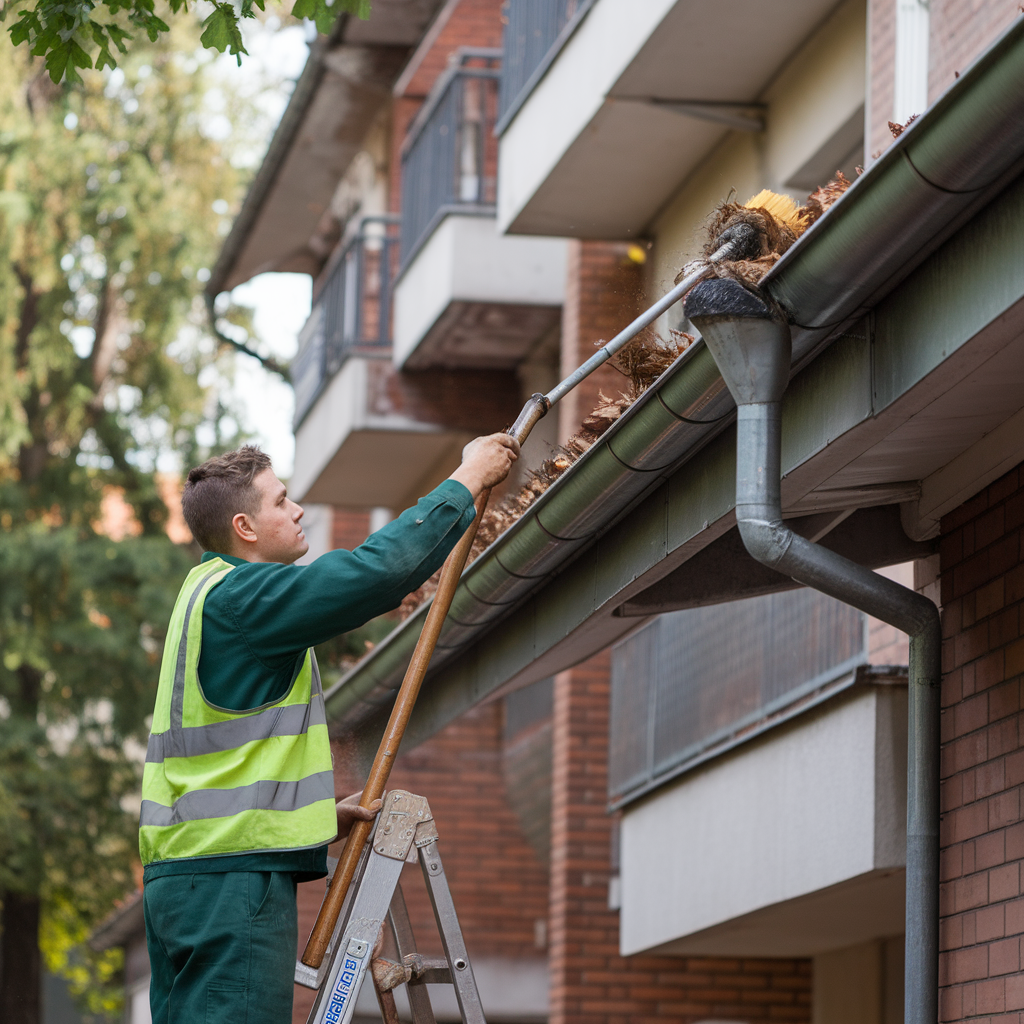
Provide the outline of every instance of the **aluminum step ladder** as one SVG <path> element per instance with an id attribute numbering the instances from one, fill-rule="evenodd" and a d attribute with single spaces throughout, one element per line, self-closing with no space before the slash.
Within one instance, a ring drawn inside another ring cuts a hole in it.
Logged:
<path id="1" fill-rule="evenodd" d="M 402 790 L 388 792 L 370 842 L 366 846 L 320 969 L 315 969 L 296 961 L 295 982 L 319 991 L 306 1024 L 351 1024 L 359 991 L 369 970 L 385 1024 L 399 1024 L 393 989 L 406 982 L 413 1024 L 436 1024 L 426 984 L 453 984 L 463 1024 L 486 1024 L 472 970 L 437 845 L 438 833 L 426 798 Z M 423 957 L 416 951 L 414 937 L 400 883 L 403 864 L 418 861 L 423 873 L 445 955 L 443 959 Z"/>

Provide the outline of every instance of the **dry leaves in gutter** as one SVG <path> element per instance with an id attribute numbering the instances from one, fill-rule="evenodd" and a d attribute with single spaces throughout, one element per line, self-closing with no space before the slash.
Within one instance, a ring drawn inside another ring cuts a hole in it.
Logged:
<path id="1" fill-rule="evenodd" d="M 547 459 L 529 472 L 526 482 L 517 493 L 509 495 L 485 512 L 469 558 L 470 563 L 523 515 L 530 506 L 621 417 L 624 412 L 658 379 L 693 342 L 694 335 L 672 330 L 669 342 L 664 342 L 650 329 L 646 329 L 610 362 L 628 381 L 628 388 L 612 398 L 599 391 L 599 403 L 582 422 L 579 429 Z M 439 572 L 406 598 L 398 610 L 400 618 L 405 619 L 436 591 Z M 595 347 L 603 345 L 605 341 L 598 341 Z"/>

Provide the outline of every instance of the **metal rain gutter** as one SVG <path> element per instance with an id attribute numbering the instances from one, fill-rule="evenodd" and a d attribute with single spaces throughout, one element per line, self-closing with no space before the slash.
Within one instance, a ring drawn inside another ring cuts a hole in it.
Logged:
<path id="1" fill-rule="evenodd" d="M 762 285 L 793 319 L 793 367 L 799 368 L 876 303 L 1024 169 L 1024 19 L 1020 18 L 941 96 L 777 263 Z M 698 340 L 606 434 L 465 571 L 435 657 L 431 674 L 476 642 L 516 606 L 579 555 L 665 477 L 673 473 L 729 422 L 734 404 L 705 346 Z M 350 730 L 390 699 L 399 684 L 427 609 L 422 606 L 327 691 L 328 713 L 334 733 Z"/>
<path id="2" fill-rule="evenodd" d="M 729 423 L 734 407 L 712 357 L 702 342 L 696 341 L 625 414 L 508 529 L 464 573 L 433 657 L 432 671 L 455 656 L 551 576 L 583 552 L 612 523 L 678 468 L 683 457 L 689 457 Z M 324 694 L 333 731 L 351 727 L 390 698 L 397 688 L 430 603 L 426 602 Z"/>

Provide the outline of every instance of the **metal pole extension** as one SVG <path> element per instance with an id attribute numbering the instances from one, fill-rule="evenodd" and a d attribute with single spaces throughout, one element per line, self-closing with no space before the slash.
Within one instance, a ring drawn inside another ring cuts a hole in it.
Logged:
<path id="1" fill-rule="evenodd" d="M 550 408 L 654 321 L 676 302 L 683 298 L 687 292 L 710 273 L 710 265 L 728 258 L 735 244 L 730 242 L 720 247 L 704 264 L 685 278 L 661 299 L 638 317 L 546 395 Z"/>
<path id="2" fill-rule="evenodd" d="M 360 806 L 369 808 L 375 800 L 382 797 L 403 736 L 479 526 L 489 495 L 489 490 L 478 497 L 476 518 L 443 565 L 438 587 L 399 691 L 385 732 L 360 799 Z M 508 433 L 523 444 L 536 424 L 550 408 L 636 336 L 710 273 L 710 265 L 728 258 L 733 250 L 733 242 L 722 246 L 705 262 L 641 315 L 546 395 L 535 394 L 526 404 Z M 304 964 L 317 970 L 321 965 L 364 846 L 373 826 L 373 822 L 359 821 L 351 829 L 332 881 L 301 959 Z"/>
<path id="3" fill-rule="evenodd" d="M 735 248 L 735 243 L 727 242 L 657 302 L 639 316 L 547 394 L 535 394 L 529 399 L 508 433 L 523 443 L 535 424 L 560 400 L 653 322 L 697 284 L 709 275 L 711 265 L 729 258 Z"/>

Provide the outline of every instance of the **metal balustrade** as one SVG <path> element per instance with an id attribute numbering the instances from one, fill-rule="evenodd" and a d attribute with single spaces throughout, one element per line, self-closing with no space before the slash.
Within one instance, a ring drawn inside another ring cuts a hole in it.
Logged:
<path id="1" fill-rule="evenodd" d="M 357 233 L 333 258 L 322 287 L 315 296 L 310 316 L 299 335 L 299 346 L 290 368 L 295 397 L 294 427 L 298 427 L 328 383 L 351 353 L 387 350 L 391 343 L 391 299 L 399 245 L 397 217 L 364 217 Z"/>
<path id="2" fill-rule="evenodd" d="M 501 51 L 462 48 L 456 56 L 456 61 L 440 78 L 410 128 L 402 148 L 401 267 L 405 268 L 442 219 L 450 213 L 494 214 L 496 198 L 497 142 L 493 132 L 497 114 Z"/>
<path id="3" fill-rule="evenodd" d="M 553 61 L 562 47 L 593 4 L 594 0 L 507 0 L 505 11 L 507 20 L 503 34 L 503 59 L 497 130 L 498 135 L 502 132 Z"/>
<path id="4" fill-rule="evenodd" d="M 802 589 L 707 607 L 664 614 L 612 649 L 609 791 L 613 801 L 629 796 L 673 775 L 704 752 L 743 733 L 761 721 L 867 662 L 867 617 L 855 609 L 812 590 Z"/>

